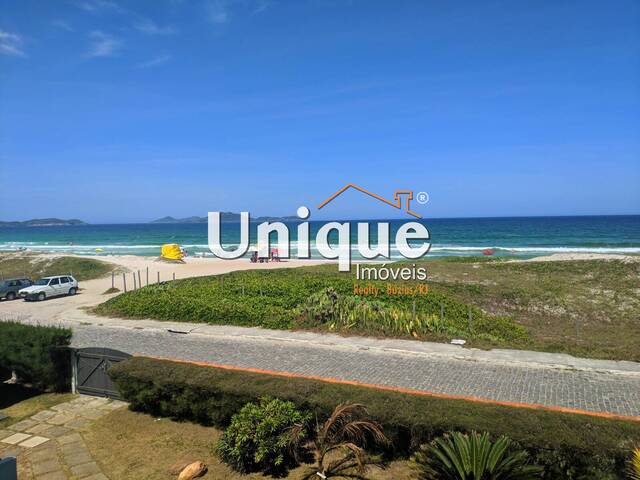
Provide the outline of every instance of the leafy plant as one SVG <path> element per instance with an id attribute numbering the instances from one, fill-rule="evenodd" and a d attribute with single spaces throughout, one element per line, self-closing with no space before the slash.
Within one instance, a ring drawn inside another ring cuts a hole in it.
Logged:
<path id="1" fill-rule="evenodd" d="M 287 467 L 295 464 L 296 457 L 295 450 L 292 446 L 301 443 L 307 436 L 307 424 L 310 418 L 309 414 L 299 412 L 293 403 L 263 396 L 258 404 L 248 403 L 236 414 L 232 418 L 231 423 L 224 433 L 217 446 L 217 451 L 221 458 L 233 468 L 241 472 L 262 471 L 273 473 L 285 471 Z"/>
<path id="2" fill-rule="evenodd" d="M 369 442 L 385 445 L 389 443 L 379 423 L 365 417 L 368 413 L 363 405 L 354 403 L 345 403 L 337 406 L 330 417 L 326 420 L 322 426 L 317 425 L 315 438 L 313 443 L 316 460 L 315 468 L 304 478 L 309 479 L 317 476 L 324 479 L 333 477 L 348 476 L 358 478 L 350 472 L 354 472 L 362 476 L 366 471 L 368 465 L 379 463 L 373 458 L 367 455 L 366 447 Z"/>
<path id="3" fill-rule="evenodd" d="M 640 480 L 640 447 L 634 449 L 631 459 L 630 459 L 628 468 L 629 470 L 629 480 Z"/>
<path id="4" fill-rule="evenodd" d="M 416 454 L 414 459 L 420 470 L 420 478 L 426 480 L 525 480 L 541 478 L 543 472 L 540 467 L 528 464 L 528 454 L 522 450 L 513 450 L 511 441 L 503 436 L 492 442 L 486 432 L 481 434 L 476 432 L 469 434 L 455 432 L 436 439 L 427 446 L 422 446 Z"/>

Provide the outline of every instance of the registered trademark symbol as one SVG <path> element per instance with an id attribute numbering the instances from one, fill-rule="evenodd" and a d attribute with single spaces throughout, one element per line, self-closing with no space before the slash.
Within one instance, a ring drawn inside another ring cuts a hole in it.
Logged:
<path id="1" fill-rule="evenodd" d="M 422 204 L 426 204 L 429 200 L 429 195 L 425 192 L 419 192 L 417 195 L 417 199 L 418 203 Z"/>

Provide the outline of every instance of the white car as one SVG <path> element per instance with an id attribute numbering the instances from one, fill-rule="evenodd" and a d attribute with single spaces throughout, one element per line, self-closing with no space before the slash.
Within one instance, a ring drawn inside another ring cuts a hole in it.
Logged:
<path id="1" fill-rule="evenodd" d="M 19 295 L 26 300 L 36 300 L 41 301 L 47 298 L 63 295 L 76 295 L 78 288 L 78 282 L 72 275 L 64 275 L 62 276 L 55 276 L 45 277 L 38 280 L 31 286 L 19 290 Z"/>

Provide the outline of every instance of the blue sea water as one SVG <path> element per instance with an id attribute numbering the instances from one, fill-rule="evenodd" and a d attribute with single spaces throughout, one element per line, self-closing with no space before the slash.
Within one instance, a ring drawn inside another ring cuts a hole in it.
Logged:
<path id="1" fill-rule="evenodd" d="M 530 256 L 563 252 L 640 253 L 640 215 L 627 216 L 533 217 L 432 219 L 423 220 L 431 235 L 432 247 L 427 256 L 457 256 L 482 255 L 482 249 L 493 248 L 498 256 Z M 126 254 L 158 257 L 162 243 L 179 243 L 192 254 L 200 254 L 209 252 L 207 245 L 207 224 L 114 224 L 109 225 L 89 225 L 54 227 L 18 227 L 0 228 L 0 250 L 26 249 L 37 252 L 61 252 L 95 255 L 121 255 Z M 239 224 L 222 224 L 222 241 L 224 245 L 233 246 L 239 242 Z M 312 257 L 318 256 L 314 249 L 315 234 L 324 222 L 310 222 Z M 391 220 L 391 240 L 395 239 L 395 231 L 405 221 Z M 256 224 L 251 225 L 251 243 L 256 244 Z M 292 242 L 296 239 L 296 223 L 290 223 Z M 355 246 L 357 228 L 352 221 L 352 239 Z M 371 242 L 376 243 L 376 227 L 372 225 Z M 392 243 L 392 259 L 399 257 Z M 354 258 L 358 257 L 354 246 Z"/>

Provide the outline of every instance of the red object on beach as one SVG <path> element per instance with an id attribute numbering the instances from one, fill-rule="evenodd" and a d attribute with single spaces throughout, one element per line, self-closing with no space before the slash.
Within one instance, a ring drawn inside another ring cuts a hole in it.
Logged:
<path id="1" fill-rule="evenodd" d="M 492 249 L 486 249 L 482 251 L 483 254 L 487 256 L 493 255 L 496 252 Z"/>

